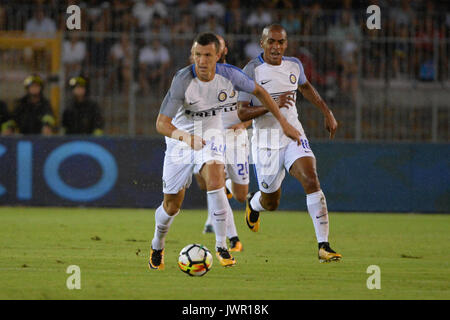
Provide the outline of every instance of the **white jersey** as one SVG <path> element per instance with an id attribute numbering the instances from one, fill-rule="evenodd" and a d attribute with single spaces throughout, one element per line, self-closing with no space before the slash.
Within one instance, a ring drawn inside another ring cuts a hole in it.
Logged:
<path id="1" fill-rule="evenodd" d="M 283 57 L 281 65 L 272 65 L 264 62 L 262 54 L 249 62 L 243 70 L 248 76 L 252 78 L 266 90 L 276 100 L 282 94 L 288 92 L 292 92 L 292 96 L 296 101 L 298 86 L 303 84 L 307 81 L 302 64 L 296 57 Z M 266 148 L 277 149 L 285 147 L 292 140 L 285 135 L 277 119 L 269 112 L 253 120 L 253 130 L 252 144 L 254 144 L 259 148 Z M 299 120 L 295 101 L 290 108 L 281 108 L 280 111 L 291 125 L 295 127 L 304 136 L 304 132 L 302 126 Z M 243 92 L 239 93 L 238 101 L 249 101 L 251 106 L 261 106 L 262 104 L 254 95 Z"/>
<path id="2" fill-rule="evenodd" d="M 223 124 L 223 129 L 227 129 L 234 125 L 242 122 L 239 118 L 237 112 L 237 100 L 238 96 L 237 91 L 233 90 L 230 95 L 227 101 L 227 105 L 223 108 L 222 118 Z"/>
<path id="3" fill-rule="evenodd" d="M 253 79 L 249 77 L 240 69 L 231 65 L 218 63 L 216 66 L 216 73 L 212 81 L 206 82 L 199 80 L 196 75 L 194 65 L 186 67 L 178 71 L 174 77 L 171 86 L 162 103 L 160 113 L 172 118 L 172 124 L 179 129 L 184 130 L 194 135 L 194 123 L 200 121 L 203 134 L 207 129 L 218 129 L 223 132 L 224 126 L 222 116 L 224 111 L 228 111 L 231 107 L 236 108 L 236 92 L 241 91 L 249 93 L 253 92 L 255 88 L 255 83 Z M 166 137 L 166 143 L 175 143 L 179 141 Z"/>

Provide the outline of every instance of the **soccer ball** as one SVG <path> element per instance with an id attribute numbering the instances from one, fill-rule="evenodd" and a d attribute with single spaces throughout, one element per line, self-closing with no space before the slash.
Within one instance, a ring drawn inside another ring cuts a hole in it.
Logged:
<path id="1" fill-rule="evenodd" d="M 200 244 L 189 244 L 183 248 L 180 252 L 178 259 L 178 265 L 181 271 L 186 273 L 191 276 L 202 276 L 210 270 L 212 266 L 213 260 L 211 252 L 204 246 Z"/>

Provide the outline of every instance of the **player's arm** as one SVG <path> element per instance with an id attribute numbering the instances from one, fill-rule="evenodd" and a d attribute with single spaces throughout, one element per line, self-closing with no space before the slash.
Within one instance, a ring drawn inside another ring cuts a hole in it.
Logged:
<path id="1" fill-rule="evenodd" d="M 256 96 L 261 102 L 273 115 L 277 119 L 281 126 L 285 135 L 297 142 L 300 146 L 300 132 L 291 125 L 289 123 L 286 119 L 281 113 L 278 105 L 272 98 L 266 90 L 255 82 L 255 88 L 252 94 Z"/>
<path id="2" fill-rule="evenodd" d="M 206 143 L 201 137 L 191 134 L 183 130 L 179 129 L 172 124 L 172 118 L 171 118 L 161 113 L 157 116 L 156 127 L 157 132 L 165 136 L 184 142 L 188 145 L 195 150 L 200 150 Z"/>
<path id="3" fill-rule="evenodd" d="M 172 82 L 171 86 L 164 99 L 161 106 L 159 115 L 157 116 L 156 127 L 157 132 L 167 137 L 181 141 L 187 144 L 196 151 L 200 149 L 207 143 L 200 137 L 189 133 L 174 126 L 172 122 L 173 116 L 174 118 L 179 109 L 183 104 L 184 100 L 184 95 L 185 89 L 183 85 L 183 80 L 176 76 L 175 76 Z"/>
<path id="4" fill-rule="evenodd" d="M 240 101 L 238 104 L 238 116 L 241 121 L 248 121 L 263 115 L 269 112 L 269 110 L 263 106 L 251 106 L 249 101 Z M 290 103 L 295 103 L 295 102 L 290 91 L 279 96 L 277 100 L 279 108 L 283 108 L 284 107 L 288 108 L 290 105 Z"/>
<path id="5" fill-rule="evenodd" d="M 332 112 L 327 105 L 315 88 L 311 84 L 308 80 L 302 84 L 298 87 L 303 96 L 315 106 L 320 109 L 323 114 L 325 118 L 325 128 L 329 131 L 330 135 L 330 139 L 334 138 L 338 125 L 338 124 Z"/>

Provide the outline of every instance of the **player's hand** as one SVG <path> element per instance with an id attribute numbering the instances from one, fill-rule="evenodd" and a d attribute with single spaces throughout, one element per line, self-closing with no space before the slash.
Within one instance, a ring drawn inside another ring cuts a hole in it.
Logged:
<path id="1" fill-rule="evenodd" d="M 191 135 L 190 135 L 186 142 L 191 148 L 197 151 L 202 149 L 205 144 L 206 146 L 206 142 L 199 136 L 193 134 Z"/>
<path id="2" fill-rule="evenodd" d="M 301 143 L 300 139 L 301 133 L 295 128 L 285 120 L 279 123 L 281 124 L 284 133 L 286 136 L 297 142 L 298 145 L 302 144 Z"/>
<path id="3" fill-rule="evenodd" d="M 240 122 L 242 123 L 238 123 L 228 128 L 234 131 L 235 135 L 239 135 L 244 131 L 242 130 L 246 130 L 246 123 L 244 122 Z"/>
<path id="4" fill-rule="evenodd" d="M 338 124 L 331 111 L 325 116 L 325 126 L 326 130 L 330 133 L 329 137 L 330 139 L 334 139 L 335 134 L 337 130 Z"/>
<path id="5" fill-rule="evenodd" d="M 288 108 L 294 105 L 295 105 L 295 101 L 292 95 L 292 92 L 287 92 L 285 93 L 284 93 L 278 97 L 277 102 L 279 106 L 280 110 L 282 108 Z"/>

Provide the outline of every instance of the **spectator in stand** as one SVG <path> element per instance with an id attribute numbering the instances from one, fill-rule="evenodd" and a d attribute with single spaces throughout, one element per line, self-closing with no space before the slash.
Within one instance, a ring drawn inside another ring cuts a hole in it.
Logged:
<path id="1" fill-rule="evenodd" d="M 25 27 L 25 31 L 28 36 L 40 38 L 49 38 L 53 37 L 57 30 L 55 22 L 51 19 L 46 16 L 42 7 L 38 6 L 34 12 L 34 16 L 27 22 Z M 42 70 L 49 67 L 47 62 L 49 58 L 49 53 L 37 43 L 31 48 L 29 47 L 24 49 L 24 56 L 26 64 L 31 64 L 31 68 L 34 70 Z"/>
<path id="2" fill-rule="evenodd" d="M 98 76 L 103 77 L 106 65 L 108 61 L 107 57 L 111 47 L 111 38 L 105 35 L 107 23 L 107 11 L 103 10 L 102 12 L 93 23 L 92 32 L 93 30 L 94 34 L 88 38 L 87 45 L 88 49 L 89 69 L 93 72 L 89 75 L 92 79 L 93 76 Z"/>
<path id="3" fill-rule="evenodd" d="M 152 40 L 152 45 L 143 47 L 140 52 L 139 57 L 140 72 L 139 73 L 139 82 L 144 94 L 148 93 L 150 88 L 160 91 L 164 88 L 167 80 L 167 71 L 171 63 L 169 52 L 161 43 L 158 39 Z"/>
<path id="4" fill-rule="evenodd" d="M 222 25 L 217 22 L 217 18 L 214 16 L 210 16 L 204 24 L 199 27 L 199 32 L 205 32 L 209 31 L 220 35 L 225 33 L 225 30 Z"/>
<path id="5" fill-rule="evenodd" d="M 14 133 L 14 123 L 11 119 L 11 116 L 8 110 L 7 104 L 4 102 L 0 100 L 0 131 L 1 135 L 10 135 Z"/>
<path id="6" fill-rule="evenodd" d="M 415 18 L 415 14 L 410 5 L 410 0 L 402 0 L 401 2 L 401 6 L 399 7 L 395 7 L 390 10 L 389 18 L 390 22 L 391 20 L 392 26 L 391 30 L 394 31 L 398 25 L 405 25 L 409 27 L 413 22 Z"/>
<path id="7" fill-rule="evenodd" d="M 112 6 L 110 10 L 111 14 L 111 20 L 112 26 L 107 29 L 108 31 L 129 32 L 137 24 L 137 20 L 132 14 L 132 0 L 115 0 L 112 2 Z"/>
<path id="8" fill-rule="evenodd" d="M 52 135 L 55 124 L 55 118 L 49 101 L 43 94 L 44 83 L 41 77 L 37 75 L 31 75 L 25 79 L 24 84 L 27 94 L 18 100 L 12 114 L 12 119 L 15 123 L 17 129 L 20 134 L 35 134 Z"/>
<path id="9" fill-rule="evenodd" d="M 97 103 L 88 98 L 88 86 L 87 79 L 81 76 L 70 78 L 69 85 L 72 91 L 73 97 L 69 104 L 69 106 L 64 110 L 62 122 L 63 130 L 65 134 L 84 134 L 101 135 L 103 134 L 104 120 L 100 109 Z"/>
<path id="10" fill-rule="evenodd" d="M 41 37 L 43 38 L 52 37 L 57 30 L 55 22 L 51 19 L 45 15 L 43 8 L 39 6 L 35 9 L 33 18 L 29 20 L 26 24 L 25 28 L 25 32 L 29 35 L 36 37 Z"/>
<path id="11" fill-rule="evenodd" d="M 243 29 L 243 15 L 242 13 L 240 0 L 233 0 L 229 1 L 229 6 L 226 12 L 225 17 L 225 24 L 227 33 L 242 33 Z"/>
<path id="12" fill-rule="evenodd" d="M 141 0 L 137 1 L 133 7 L 132 12 L 134 17 L 137 18 L 138 22 L 139 29 L 142 31 L 149 29 L 152 23 L 153 18 L 156 14 L 163 18 L 166 18 L 168 14 L 165 4 L 159 1 L 153 0 Z"/>
<path id="13" fill-rule="evenodd" d="M 219 19 L 223 19 L 225 14 L 225 10 L 224 6 L 220 3 L 216 1 L 212 0 L 205 0 L 207 1 L 200 2 L 195 8 L 195 13 L 196 17 L 202 20 L 206 20 L 209 16 L 214 16 Z"/>
<path id="14" fill-rule="evenodd" d="M 108 87 L 111 87 L 113 83 L 119 83 L 119 88 L 121 91 L 128 92 L 129 87 L 131 78 L 131 67 L 133 56 L 134 46 L 130 41 L 127 33 L 121 33 L 120 41 L 117 42 L 112 46 L 110 54 L 111 65 L 114 66 L 114 73 L 110 78 Z"/>
<path id="15" fill-rule="evenodd" d="M 261 29 L 266 26 L 271 24 L 272 22 L 272 17 L 270 12 L 266 10 L 265 10 L 264 6 L 260 3 L 258 3 L 256 10 L 252 10 L 252 13 L 248 16 L 247 20 L 247 24 L 249 27 Z"/>
<path id="16" fill-rule="evenodd" d="M 82 69 L 82 64 L 86 56 L 86 46 L 85 42 L 81 40 L 78 32 L 74 31 L 75 32 L 69 32 L 69 39 L 64 41 L 63 45 L 62 56 L 62 61 L 64 65 L 66 74 L 69 78 L 81 73 Z"/>
<path id="17" fill-rule="evenodd" d="M 192 14 L 188 11 L 184 11 L 183 13 L 182 11 L 180 18 L 173 27 L 172 29 L 172 33 L 175 34 L 181 34 L 179 35 L 187 34 L 191 34 L 195 33 L 195 25 L 194 20 Z"/>
<path id="18" fill-rule="evenodd" d="M 301 29 L 300 19 L 296 16 L 295 11 L 289 10 L 291 11 L 288 11 L 287 15 L 283 17 L 282 21 L 281 19 L 281 24 L 285 29 L 288 34 L 297 35 L 300 33 Z"/>

